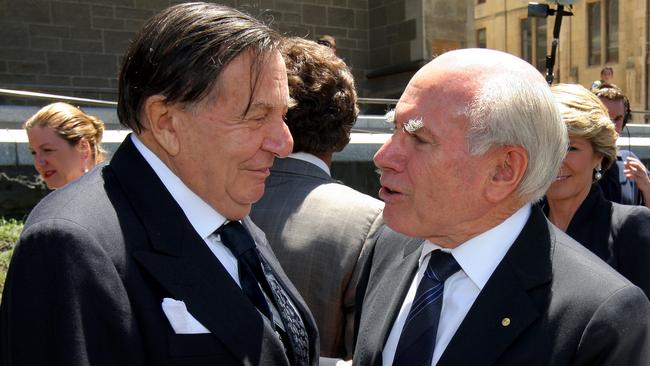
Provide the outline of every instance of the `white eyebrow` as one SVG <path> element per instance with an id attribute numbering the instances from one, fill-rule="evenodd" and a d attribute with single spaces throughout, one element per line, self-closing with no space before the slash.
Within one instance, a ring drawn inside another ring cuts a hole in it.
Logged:
<path id="1" fill-rule="evenodd" d="M 419 117 L 414 119 L 410 119 L 405 123 L 404 123 L 403 127 L 406 132 L 410 134 L 413 134 L 423 127 L 423 121 L 422 117 Z"/>
<path id="2" fill-rule="evenodd" d="M 395 111 L 396 110 L 392 109 L 385 114 L 385 119 L 386 123 L 393 124 L 395 123 Z"/>

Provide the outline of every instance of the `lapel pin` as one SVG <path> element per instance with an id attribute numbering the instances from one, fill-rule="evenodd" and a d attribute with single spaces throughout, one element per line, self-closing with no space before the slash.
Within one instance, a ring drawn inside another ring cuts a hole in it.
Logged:
<path id="1" fill-rule="evenodd" d="M 511 322 L 510 318 L 506 317 L 501 320 L 501 324 L 503 327 L 507 327 L 509 326 Z"/>

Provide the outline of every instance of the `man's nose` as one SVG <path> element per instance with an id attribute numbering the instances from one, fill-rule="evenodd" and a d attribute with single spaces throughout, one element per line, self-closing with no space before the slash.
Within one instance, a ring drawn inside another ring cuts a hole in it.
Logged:
<path id="1" fill-rule="evenodd" d="M 292 152 L 293 146 L 293 139 L 288 127 L 284 121 L 281 122 L 272 126 L 269 135 L 264 140 L 262 148 L 267 151 L 272 152 L 276 156 L 282 158 L 287 157 Z"/>
<path id="2" fill-rule="evenodd" d="M 374 156 L 373 161 L 378 168 L 382 170 L 390 170 L 399 171 L 403 168 L 406 157 L 403 145 L 403 139 L 399 136 L 395 134 L 390 137 L 379 149 Z"/>

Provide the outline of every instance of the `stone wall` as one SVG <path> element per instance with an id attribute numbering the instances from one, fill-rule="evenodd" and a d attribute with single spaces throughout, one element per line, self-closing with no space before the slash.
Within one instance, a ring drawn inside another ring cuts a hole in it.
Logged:
<path id="1" fill-rule="evenodd" d="M 181 1 L 159 0 L 0 0 L 0 87 L 44 92 L 97 99 L 116 100 L 117 76 L 122 57 L 131 39 L 146 19 L 167 6 Z M 389 98 L 398 97 L 413 73 L 431 57 L 432 50 L 462 47 L 466 45 L 465 38 L 468 19 L 468 9 L 473 9 L 473 1 L 425 0 L 222 0 L 221 3 L 241 9 L 268 22 L 283 34 L 315 39 L 326 33 L 337 38 L 337 52 L 352 68 L 361 96 Z"/>
<path id="2" fill-rule="evenodd" d="M 589 65 L 588 58 L 589 37 L 587 23 L 587 4 L 602 3 L 602 0 L 597 1 L 576 1 L 572 8 L 573 16 L 563 17 L 555 67 L 556 83 L 577 83 L 589 88 L 594 80 L 600 79 L 600 70 L 606 66 L 612 67 L 614 71 L 614 83 L 621 87 L 630 100 L 632 110 L 644 111 L 650 108 L 650 76 L 650 61 L 645 59 L 649 49 L 648 40 L 650 19 L 646 1 L 634 0 L 619 1 L 618 40 L 619 49 L 618 60 L 606 62 L 604 54 L 599 64 Z M 485 28 L 487 47 L 504 51 L 522 57 L 522 41 L 521 22 L 528 17 L 527 10 L 527 2 L 515 0 L 488 0 L 474 8 L 475 29 Z M 553 27 L 555 23 L 555 16 L 550 16 L 545 19 L 537 18 L 538 22 L 547 21 L 546 55 L 550 54 Z M 644 123 L 648 117 L 636 112 L 633 116 L 634 123 Z M 601 28 L 603 36 L 606 30 Z"/>
<path id="3" fill-rule="evenodd" d="M 178 1 L 156 0 L 0 0 L 0 87 L 45 92 L 74 96 L 116 101 L 117 75 L 122 57 L 130 41 L 146 19 L 162 9 Z M 315 39 L 324 34 L 329 34 L 337 38 L 338 53 L 353 69 L 355 76 L 362 87 L 368 65 L 368 0 L 277 0 L 243 1 L 224 0 L 220 3 L 241 9 L 268 22 L 282 33 Z"/>
<path id="4" fill-rule="evenodd" d="M 371 97 L 381 97 L 398 98 L 411 77 L 424 64 L 442 52 L 468 46 L 468 36 L 473 35 L 473 8 L 474 0 L 460 0 L 456 1 L 440 0 L 369 0 L 369 29 L 370 33 L 369 70 L 367 74 L 367 84 Z"/>

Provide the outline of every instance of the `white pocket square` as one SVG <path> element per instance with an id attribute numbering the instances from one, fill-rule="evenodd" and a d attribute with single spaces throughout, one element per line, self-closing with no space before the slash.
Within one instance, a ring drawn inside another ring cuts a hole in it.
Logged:
<path id="1" fill-rule="evenodd" d="M 184 302 L 169 298 L 164 298 L 162 304 L 162 309 L 169 321 L 176 334 L 199 334 L 210 333 L 210 331 L 194 318 L 188 311 Z"/>

